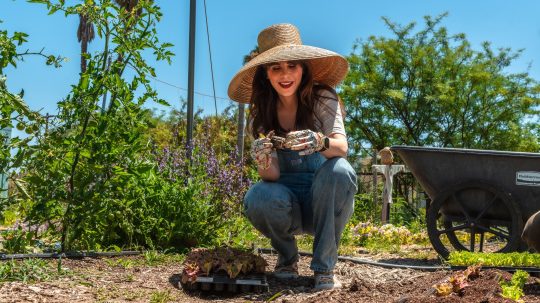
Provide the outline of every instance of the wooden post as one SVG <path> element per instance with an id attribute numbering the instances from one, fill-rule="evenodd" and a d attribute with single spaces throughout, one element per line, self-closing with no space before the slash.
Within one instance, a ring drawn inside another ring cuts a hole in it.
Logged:
<path id="1" fill-rule="evenodd" d="M 372 163 L 372 170 L 373 176 L 372 183 L 373 187 L 372 189 L 373 199 L 373 203 L 374 207 L 376 207 L 378 203 L 377 190 L 377 183 L 378 179 L 377 172 L 375 168 L 375 167 L 377 164 L 377 150 L 375 149 L 373 150 Z"/>

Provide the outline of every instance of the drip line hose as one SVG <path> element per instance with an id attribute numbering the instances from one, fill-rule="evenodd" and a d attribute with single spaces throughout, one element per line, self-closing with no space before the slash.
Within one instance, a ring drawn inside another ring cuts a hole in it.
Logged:
<path id="1" fill-rule="evenodd" d="M 142 253 L 139 251 L 131 251 L 109 252 L 89 252 L 73 251 L 75 252 L 55 253 L 50 253 L 28 254 L 0 254 L 0 261 L 18 259 L 28 259 L 33 258 L 46 259 L 69 258 L 75 259 L 90 258 L 107 257 L 128 256 L 139 255 Z"/>
<path id="2" fill-rule="evenodd" d="M 338 256 L 338 260 L 343 261 L 350 261 L 354 263 L 370 265 L 388 268 L 410 269 L 426 271 L 450 270 L 453 269 L 449 266 L 425 266 L 409 265 L 386 263 L 380 262 L 352 257 L 342 256 Z M 276 250 L 269 248 L 258 248 L 258 252 L 266 254 L 277 254 Z M 299 255 L 304 256 L 308 256 L 312 257 L 314 254 L 300 250 Z"/>
<path id="3" fill-rule="evenodd" d="M 382 267 L 384 268 L 399 269 L 409 269 L 434 272 L 440 270 L 451 270 L 455 271 L 459 270 L 463 270 L 467 268 L 467 266 L 427 266 L 407 265 L 387 263 L 352 257 L 342 256 L 338 256 L 338 260 L 343 261 L 349 261 L 358 264 L 363 264 Z M 482 269 L 497 269 L 505 271 L 514 272 L 518 270 L 528 271 L 526 272 L 540 274 L 540 268 L 535 267 L 531 267 L 493 266 L 482 266 Z M 271 248 L 258 248 L 258 252 L 266 254 L 277 254 L 277 251 Z M 312 257 L 314 254 L 300 250 L 299 255 Z"/>
<path id="4" fill-rule="evenodd" d="M 54 253 L 28 254 L 0 254 L 0 261 L 16 259 L 27 259 L 31 258 L 50 259 L 67 258 L 78 259 L 87 258 L 110 257 L 126 256 L 141 255 L 140 251 L 103 252 L 86 252 L 74 251 L 76 252 Z M 427 271 L 446 270 L 450 270 L 450 267 L 434 266 L 422 266 L 408 265 L 385 263 L 373 261 L 370 260 L 343 256 L 338 256 L 338 260 L 343 261 L 350 261 L 354 263 L 371 265 L 389 268 L 411 269 Z M 258 248 L 257 251 L 264 254 L 277 254 L 276 250 L 269 248 Z M 312 253 L 302 251 L 298 253 L 302 256 L 308 256 L 312 257 Z"/>
<path id="5" fill-rule="evenodd" d="M 27 254 L 0 254 L 0 261 L 35 258 L 42 259 L 57 259 L 61 258 L 76 259 L 88 258 L 109 257 L 129 256 L 142 255 L 141 251 L 100 252 L 91 252 L 73 251 L 75 252 L 55 253 Z M 394 269 L 408 269 L 424 271 L 453 270 L 462 270 L 467 268 L 467 266 L 428 266 L 408 265 L 387 263 L 352 257 L 344 256 L 338 256 L 338 260 L 343 261 L 349 261 L 358 264 L 362 264 Z M 483 266 L 482 269 L 497 269 L 505 271 L 513 272 L 517 270 L 521 270 L 533 273 L 540 274 L 540 268 L 528 267 L 511 267 Z M 271 248 L 257 248 L 256 251 L 263 254 L 277 254 L 277 251 Z M 300 250 L 299 255 L 312 257 L 314 254 Z"/>

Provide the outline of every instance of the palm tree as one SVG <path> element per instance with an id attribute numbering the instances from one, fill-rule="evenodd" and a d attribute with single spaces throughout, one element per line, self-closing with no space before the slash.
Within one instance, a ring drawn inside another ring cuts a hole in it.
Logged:
<path id="1" fill-rule="evenodd" d="M 243 60 L 243 64 L 245 64 L 252 60 L 254 58 L 259 54 L 259 47 L 257 44 L 250 52 L 250 53 L 244 56 Z"/>
<path id="2" fill-rule="evenodd" d="M 95 37 L 94 27 L 92 22 L 90 21 L 86 15 L 80 14 L 79 13 L 80 21 L 77 32 L 77 36 L 78 40 L 81 44 L 81 73 L 84 73 L 86 70 L 86 59 L 84 56 L 87 52 L 88 43 L 90 43 Z"/>
<path id="3" fill-rule="evenodd" d="M 127 12 L 131 12 L 133 9 L 133 8 L 137 6 L 138 2 L 138 0 L 115 0 L 115 1 L 120 7 L 124 8 Z M 137 12 L 137 15 L 140 15 L 140 10 L 141 12 L 140 8 Z"/>
<path id="4" fill-rule="evenodd" d="M 245 116 L 245 107 L 243 103 L 238 103 L 238 115 L 237 138 L 237 142 L 238 158 L 238 162 L 241 162 L 243 157 L 244 143 Z M 251 60 L 259 54 L 259 48 L 257 44 L 251 52 L 243 57 L 243 64 L 245 64 Z"/>
<path id="5" fill-rule="evenodd" d="M 135 14 L 138 18 L 143 10 L 140 8 L 135 11 L 134 9 L 137 5 L 138 4 L 138 0 L 115 0 L 115 3 L 126 12 L 130 14 Z M 122 54 L 118 54 L 118 58 L 116 60 L 117 63 L 122 63 L 124 58 Z M 126 33 L 131 31 L 131 27 L 127 26 L 129 27 L 124 28 Z M 127 16 L 126 16 L 124 21 L 127 23 L 127 20 L 131 17 Z"/>

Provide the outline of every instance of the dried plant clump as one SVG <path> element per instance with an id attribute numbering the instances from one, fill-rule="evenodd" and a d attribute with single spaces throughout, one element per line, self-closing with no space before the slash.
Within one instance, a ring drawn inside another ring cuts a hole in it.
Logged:
<path id="1" fill-rule="evenodd" d="M 184 267 L 181 280 L 183 284 L 196 282 L 197 277 L 201 276 L 205 276 L 222 271 L 226 272 L 229 277 L 233 279 L 241 274 L 264 273 L 267 263 L 261 256 L 248 252 L 228 247 L 222 247 L 213 249 L 200 248 L 194 249 L 190 252 L 183 263 Z"/>

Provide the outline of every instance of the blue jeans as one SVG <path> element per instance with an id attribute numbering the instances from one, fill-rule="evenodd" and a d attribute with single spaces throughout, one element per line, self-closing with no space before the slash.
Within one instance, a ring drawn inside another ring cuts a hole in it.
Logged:
<path id="1" fill-rule="evenodd" d="M 270 239 L 273 247 L 279 254 L 277 266 L 290 265 L 298 260 L 298 250 L 294 235 L 303 233 L 314 234 L 313 258 L 310 267 L 313 271 L 328 272 L 333 270 L 337 261 L 337 252 L 342 233 L 353 212 L 354 204 L 354 195 L 357 190 L 356 173 L 346 159 L 337 157 L 326 160 L 321 154 L 317 153 L 301 157 L 298 152 L 283 150 L 278 150 L 278 156 L 280 171 L 280 179 L 276 182 L 261 181 L 252 186 L 245 196 L 244 201 L 245 214 L 257 230 Z"/>

